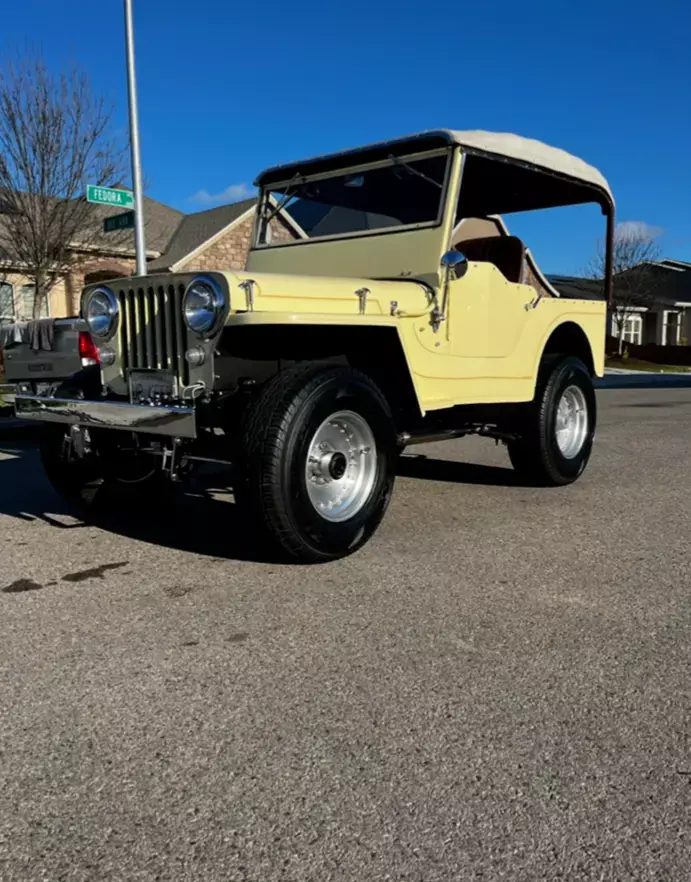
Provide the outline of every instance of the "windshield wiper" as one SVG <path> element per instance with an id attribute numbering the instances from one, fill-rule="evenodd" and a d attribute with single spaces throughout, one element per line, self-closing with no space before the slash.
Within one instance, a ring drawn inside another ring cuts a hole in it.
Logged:
<path id="1" fill-rule="evenodd" d="M 390 155 L 389 158 L 395 165 L 405 168 L 407 172 L 420 178 L 434 185 L 439 189 L 443 189 L 443 184 L 424 174 L 401 158 Z"/>
<path id="2" fill-rule="evenodd" d="M 271 213 L 270 215 L 264 217 L 264 223 L 268 225 L 275 216 L 280 213 L 292 198 L 294 198 L 296 189 L 305 183 L 304 178 L 297 172 L 286 187 L 283 196 Z M 267 200 L 266 207 L 269 204 Z"/>

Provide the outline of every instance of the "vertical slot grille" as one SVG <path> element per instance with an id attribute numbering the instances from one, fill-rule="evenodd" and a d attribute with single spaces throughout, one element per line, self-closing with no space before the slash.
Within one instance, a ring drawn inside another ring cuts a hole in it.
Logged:
<path id="1" fill-rule="evenodd" d="M 131 289 L 122 289 L 117 292 L 120 309 L 120 347 L 123 371 L 127 374 L 129 370 L 167 370 L 172 372 L 183 386 L 188 384 L 188 366 L 185 358 L 186 330 L 182 313 L 182 298 L 185 288 L 181 285 L 158 285 Z"/>

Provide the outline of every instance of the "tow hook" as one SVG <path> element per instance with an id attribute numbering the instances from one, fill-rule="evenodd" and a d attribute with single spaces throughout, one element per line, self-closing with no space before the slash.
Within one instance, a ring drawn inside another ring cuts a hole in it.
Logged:
<path id="1" fill-rule="evenodd" d="M 181 473 L 183 468 L 182 438 L 173 438 L 171 447 L 167 447 L 163 448 L 162 467 L 163 471 L 167 473 L 169 479 L 173 482 L 181 482 L 183 478 Z"/>
<path id="2" fill-rule="evenodd" d="M 72 425 L 69 432 L 69 436 L 65 435 L 65 441 L 68 446 L 67 456 L 68 460 L 83 459 L 91 452 L 90 439 L 86 429 L 78 425 Z"/>

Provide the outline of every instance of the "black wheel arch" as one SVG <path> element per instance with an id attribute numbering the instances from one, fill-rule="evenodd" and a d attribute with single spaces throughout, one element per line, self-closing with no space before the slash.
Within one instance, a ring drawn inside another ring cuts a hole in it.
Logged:
<path id="1" fill-rule="evenodd" d="M 216 365 L 223 384 L 232 387 L 240 377 L 248 377 L 262 383 L 286 368 L 300 362 L 315 362 L 347 365 L 369 376 L 382 391 L 390 405 L 397 425 L 406 426 L 421 417 L 421 410 L 402 343 L 396 328 L 367 326 L 362 327 L 325 325 L 319 324 L 287 326 L 286 324 L 227 326 L 219 342 Z"/>
<path id="2" fill-rule="evenodd" d="M 587 335 L 581 326 L 572 321 L 565 321 L 552 331 L 543 349 L 540 364 L 544 362 L 546 357 L 560 355 L 565 357 L 573 356 L 582 361 L 592 378 L 595 374 L 595 361 L 591 345 Z"/>

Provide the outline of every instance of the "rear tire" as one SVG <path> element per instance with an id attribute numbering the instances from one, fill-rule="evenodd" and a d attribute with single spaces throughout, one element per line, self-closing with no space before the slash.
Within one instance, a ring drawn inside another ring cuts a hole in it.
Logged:
<path id="1" fill-rule="evenodd" d="M 514 469 L 526 480 L 533 484 L 544 486 L 565 486 L 577 480 L 585 469 L 591 455 L 596 425 L 596 399 L 592 379 L 585 365 L 577 357 L 556 355 L 546 357 L 541 367 L 536 398 L 527 408 L 520 427 L 522 438 L 508 443 L 508 453 Z"/>
<path id="2" fill-rule="evenodd" d="M 266 385 L 245 416 L 236 471 L 235 497 L 256 532 L 284 557 L 300 562 L 324 562 L 344 557 L 362 547 L 375 532 L 386 511 L 395 483 L 396 435 L 390 409 L 380 390 L 366 375 L 347 367 L 308 363 L 281 372 Z"/>

